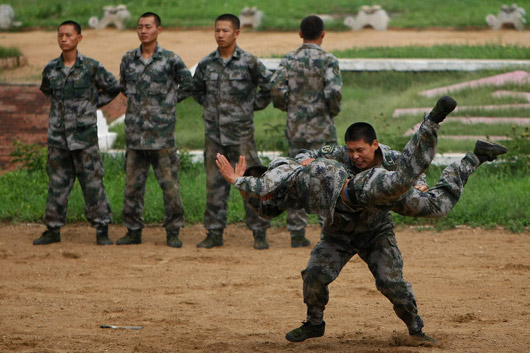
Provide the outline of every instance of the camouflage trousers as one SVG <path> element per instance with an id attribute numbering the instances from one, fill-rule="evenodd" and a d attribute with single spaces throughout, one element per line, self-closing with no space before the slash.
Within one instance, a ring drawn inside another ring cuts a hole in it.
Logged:
<path id="1" fill-rule="evenodd" d="M 386 209 L 391 210 L 397 213 L 405 216 L 435 218 L 442 217 L 448 214 L 456 204 L 463 192 L 466 183 L 469 177 L 479 167 L 480 162 L 477 156 L 472 153 L 467 153 L 465 157 L 459 162 L 453 163 L 445 168 L 440 179 L 435 186 L 424 192 L 414 189 L 410 189 L 403 198 L 396 202 L 387 206 Z"/>
<path id="2" fill-rule="evenodd" d="M 48 147 L 48 156 L 46 168 L 49 179 L 48 195 L 43 221 L 48 228 L 57 228 L 65 226 L 68 201 L 70 193 L 77 177 L 81 186 L 85 202 L 85 214 L 88 221 L 95 227 L 112 223 L 112 216 L 110 206 L 106 196 L 103 181 L 104 169 L 98 145 L 96 145 L 85 149 L 71 151 L 53 147 Z"/>
<path id="3" fill-rule="evenodd" d="M 145 225 L 143 217 L 145 188 L 150 166 L 152 166 L 155 175 L 163 194 L 164 206 L 165 213 L 163 226 L 167 231 L 176 230 L 184 225 L 184 209 L 180 193 L 180 189 L 178 176 L 179 164 L 179 160 L 176 147 L 158 150 L 143 150 L 127 149 L 125 162 L 126 180 L 123 210 L 123 223 L 128 229 L 137 230 L 144 228 Z"/>
<path id="4" fill-rule="evenodd" d="M 296 232 L 300 232 L 304 231 L 307 224 L 307 214 L 304 209 L 288 209 L 286 218 L 287 228 L 291 233 Z M 331 141 L 323 143 L 307 143 L 303 144 L 290 141 L 289 144 L 289 148 L 288 157 L 294 158 L 301 150 L 316 150 L 325 145 L 335 145 L 337 141 Z M 318 217 L 318 221 L 321 226 L 325 223 L 325 218 L 319 215 Z"/>
<path id="5" fill-rule="evenodd" d="M 371 239 L 369 243 L 361 247 L 352 246 L 351 243 L 335 241 L 330 237 L 326 237 L 316 245 L 312 252 L 306 268 L 302 272 L 304 302 L 307 306 L 307 321 L 313 324 L 320 324 L 323 319 L 323 313 L 329 298 L 329 292 L 328 285 L 336 279 L 342 269 L 354 255 L 358 254 L 361 259 L 368 265 L 370 271 L 375 279 L 376 288 L 393 303 L 393 308 L 398 317 L 406 324 L 410 333 L 419 332 L 423 326 L 423 322 L 418 313 L 416 300 L 410 283 L 403 279 L 403 260 L 392 229 L 387 229 Z"/>
<path id="6" fill-rule="evenodd" d="M 204 215 L 204 225 L 207 230 L 215 229 L 220 230 L 226 228 L 227 221 L 228 199 L 231 185 L 221 176 L 215 163 L 217 153 L 221 153 L 234 165 L 239 159 L 240 154 L 244 156 L 247 164 L 247 168 L 256 165 L 261 165 L 254 139 L 248 139 L 244 140 L 238 145 L 223 146 L 206 136 L 205 141 L 204 162 L 206 175 L 207 179 L 206 184 L 206 207 Z M 246 224 L 248 228 L 254 231 L 264 231 L 270 227 L 270 221 L 266 220 L 258 215 L 256 211 L 244 201 L 246 216 Z"/>

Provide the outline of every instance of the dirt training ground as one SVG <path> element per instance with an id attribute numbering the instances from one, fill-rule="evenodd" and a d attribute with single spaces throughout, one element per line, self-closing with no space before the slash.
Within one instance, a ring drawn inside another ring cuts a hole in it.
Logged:
<path id="1" fill-rule="evenodd" d="M 378 292 L 365 264 L 356 257 L 344 269 L 339 277 L 330 287 L 330 300 L 326 312 L 327 329 L 324 337 L 295 344 L 284 340 L 285 333 L 300 324 L 305 314 L 300 273 L 309 258 L 310 248 L 290 249 L 288 232 L 282 227 L 269 231 L 271 249 L 263 251 L 252 250 L 251 232 L 239 225 L 227 228 L 224 247 L 215 249 L 198 249 L 194 246 L 205 236 L 201 225 L 182 229 L 183 249 L 166 247 L 163 229 L 159 226 L 147 228 L 144 233 L 144 244 L 133 246 L 95 246 L 95 230 L 83 224 L 68 225 L 62 230 L 62 243 L 45 246 L 34 246 L 30 243 L 44 230 L 42 225 L 3 225 L 0 229 L 0 306 L 0 352 L 347 352 L 527 352 L 530 341 L 530 237 L 526 234 L 513 234 L 500 230 L 461 229 L 441 232 L 398 229 L 397 236 L 405 261 L 405 278 L 413 284 L 426 331 L 441 341 L 438 347 L 411 347 L 405 345 L 406 327 L 394 314 L 390 303 Z M 102 329 L 101 324 L 145 326 L 142 330 Z M 113 241 L 124 234 L 124 227 L 113 226 L 110 233 Z M 319 238 L 319 229 L 311 226 L 307 234 L 314 244 Z"/>

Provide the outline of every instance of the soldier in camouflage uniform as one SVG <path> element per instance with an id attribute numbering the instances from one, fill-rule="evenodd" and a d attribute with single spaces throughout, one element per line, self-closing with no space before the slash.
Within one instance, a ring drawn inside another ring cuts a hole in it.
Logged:
<path id="1" fill-rule="evenodd" d="M 88 220 L 97 230 L 97 244 L 102 245 L 113 244 L 108 235 L 108 224 L 112 222 L 112 215 L 105 191 L 103 181 L 104 170 L 98 144 L 96 109 L 107 104 L 119 93 L 118 83 L 115 77 L 104 68 L 102 64 L 79 53 L 76 46 L 82 39 L 80 24 L 72 21 L 64 21 L 58 28 L 58 43 L 62 51 L 62 55 L 48 63 L 43 71 L 40 90 L 51 99 L 51 107 L 49 116 L 47 173 L 49 177 L 48 197 L 43 220 L 48 229 L 32 244 L 39 245 L 60 242 L 60 227 L 65 225 L 68 200 L 70 192 L 77 177 L 81 185 L 85 202 L 85 213 Z"/>
<path id="2" fill-rule="evenodd" d="M 288 54 L 281 60 L 278 70 L 274 73 L 271 83 L 271 94 L 274 107 L 287 112 L 286 136 L 289 142 L 289 157 L 294 157 L 302 150 L 312 150 L 317 149 L 324 145 L 332 145 L 337 144 L 336 131 L 333 119 L 340 111 L 342 81 L 337 58 L 323 50 L 321 46 L 325 34 L 323 21 L 317 16 L 308 16 L 301 21 L 299 34 L 304 43 L 296 50 Z M 305 229 L 307 222 L 307 217 L 304 210 L 288 209 L 287 214 L 287 227 L 291 234 L 291 247 L 309 246 L 310 242 L 305 236 Z M 319 216 L 319 222 L 323 225 L 323 218 Z"/>
<path id="3" fill-rule="evenodd" d="M 143 218 L 145 185 L 151 165 L 163 193 L 165 209 L 164 227 L 166 231 L 166 241 L 168 246 L 179 248 L 183 245 L 179 237 L 180 228 L 184 226 L 184 213 L 178 178 L 179 161 L 174 135 L 176 120 L 176 103 L 191 95 L 192 85 L 191 74 L 180 57 L 174 53 L 164 49 L 158 44 L 157 39 L 162 29 L 159 15 L 149 12 L 144 14 L 138 19 L 137 32 L 142 45 L 138 48 L 129 51 L 123 56 L 120 68 L 120 89 L 127 98 L 127 109 L 125 121 L 125 130 L 127 147 L 125 164 L 126 178 L 123 213 L 123 222 L 129 231 L 117 241 L 117 245 L 141 244 L 141 233 L 145 226 Z"/>
<path id="4" fill-rule="evenodd" d="M 354 211 L 344 203 L 338 201 L 333 217 L 333 222 L 327 222 L 323 230 L 324 236 L 322 240 L 313 250 L 306 269 L 302 270 L 304 298 L 307 308 L 306 320 L 302 326 L 287 333 L 286 337 L 289 341 L 298 342 L 308 338 L 323 336 L 325 329 L 323 313 L 329 298 L 328 286 L 338 275 L 346 263 L 356 254 L 367 264 L 376 281 L 376 288 L 390 300 L 397 315 L 407 326 L 411 339 L 418 344 L 434 344 L 436 340 L 428 336 L 422 331 L 423 321 L 418 314 L 416 301 L 411 284 L 403 279 L 403 260 L 393 231 L 394 225 L 391 214 L 386 211 L 390 207 L 367 206 L 359 210 Z M 495 159 L 497 155 L 507 152 L 503 146 L 477 141 L 474 153 L 464 157 L 461 166 L 455 165 L 448 167 L 434 193 L 430 193 L 425 185 L 418 186 L 412 199 L 407 199 L 410 195 L 406 193 L 407 208 L 399 201 L 396 205 L 396 210 L 415 216 L 438 212 L 443 215 L 444 210 L 448 210 L 459 195 L 450 191 L 460 191 L 470 174 L 484 161 Z M 352 125 L 346 133 L 346 147 L 325 147 L 316 152 L 309 152 L 299 156 L 300 160 L 317 157 L 330 158 L 341 162 L 352 176 L 376 167 L 394 171 L 399 165 L 399 154 L 378 143 L 373 128 L 367 129 L 366 123 Z M 451 97 L 442 97 L 426 119 L 439 123 L 455 108 L 456 104 Z M 448 192 L 442 206 L 436 209 L 436 202 L 426 203 L 420 200 L 427 198 L 436 198 L 444 183 L 454 183 L 447 187 Z M 425 209 L 417 210 L 413 208 L 422 206 Z"/>
<path id="5" fill-rule="evenodd" d="M 240 33 L 239 20 L 235 15 L 226 14 L 218 17 L 215 22 L 215 38 L 218 44 L 218 48 L 199 62 L 194 75 L 194 97 L 204 108 L 203 117 L 205 125 L 205 146 L 204 159 L 207 178 L 207 202 L 204 218 L 204 224 L 208 235 L 196 247 L 209 248 L 223 245 L 223 231 L 226 226 L 227 210 L 227 202 L 231 186 L 221 177 L 215 163 L 217 153 L 222 153 L 234 164 L 240 155 L 244 155 L 249 165 L 261 165 L 254 138 L 253 111 L 264 109 L 270 101 L 270 74 L 258 58 L 238 47 L 236 41 Z M 266 231 L 270 225 L 269 221 L 262 219 L 245 202 L 246 224 L 253 232 L 255 249 L 265 249 L 269 246 L 266 240 Z"/>

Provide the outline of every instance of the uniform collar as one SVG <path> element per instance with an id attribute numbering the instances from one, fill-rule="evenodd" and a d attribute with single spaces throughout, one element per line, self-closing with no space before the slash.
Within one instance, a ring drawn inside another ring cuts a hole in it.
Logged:
<path id="1" fill-rule="evenodd" d="M 152 57 L 154 59 L 160 59 L 163 48 L 157 43 L 155 50 Z M 141 52 L 142 54 L 141 48 L 142 50 L 142 45 L 141 45 L 135 50 L 134 54 L 135 58 L 141 58 Z"/>
<path id="2" fill-rule="evenodd" d="M 78 50 L 77 52 L 77 57 L 73 67 L 79 68 L 83 66 L 84 62 L 84 57 Z M 65 67 L 63 57 L 63 55 L 62 52 L 55 66 L 55 68 L 59 70 L 64 68 Z"/>
<path id="3" fill-rule="evenodd" d="M 238 60 L 241 56 L 241 54 L 242 50 L 236 45 L 234 52 L 230 60 Z M 219 60 L 223 59 L 221 56 L 219 49 L 218 47 L 216 51 L 215 52 L 215 56 L 214 54 L 215 59 Z"/>
<path id="4" fill-rule="evenodd" d="M 305 49 L 321 49 L 321 46 L 317 45 L 319 44 L 311 43 L 303 43 L 300 48 Z"/>

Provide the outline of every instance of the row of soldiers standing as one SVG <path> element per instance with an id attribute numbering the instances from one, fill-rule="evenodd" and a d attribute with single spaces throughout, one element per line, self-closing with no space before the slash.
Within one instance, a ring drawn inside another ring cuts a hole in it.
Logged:
<path id="1" fill-rule="evenodd" d="M 119 83 L 100 63 L 79 53 L 76 46 L 82 39 L 80 25 L 72 21 L 63 22 L 58 28 L 58 40 L 62 55 L 48 63 L 43 72 L 41 89 L 51 100 L 48 140 L 48 157 L 47 170 L 50 180 L 47 203 L 43 220 L 48 229 L 33 244 L 38 245 L 60 241 L 60 229 L 65 223 L 68 198 L 76 177 L 80 181 L 86 205 L 86 217 L 97 230 L 97 245 L 113 244 L 108 235 L 108 224 L 112 222 L 112 215 L 103 184 L 103 165 L 98 147 L 96 109 L 108 103 L 121 91 L 127 98 L 125 129 L 127 150 L 125 163 L 126 179 L 123 213 L 123 222 L 129 231 L 115 243 L 121 245 L 141 243 L 146 179 L 151 165 L 163 193 L 165 209 L 164 226 L 167 236 L 167 246 L 182 247 L 179 232 L 184 225 L 184 213 L 178 178 L 179 161 L 174 135 L 176 120 L 176 103 L 192 95 L 204 108 L 205 140 L 204 161 L 207 178 L 207 203 L 203 221 L 208 235 L 196 247 L 209 248 L 223 245 L 223 232 L 226 227 L 227 207 L 230 186 L 220 175 L 215 162 L 217 153 L 222 153 L 234 164 L 243 154 L 249 167 L 261 164 L 254 139 L 253 111 L 263 109 L 272 101 L 275 107 L 287 112 L 286 136 L 289 142 L 289 156 L 293 156 L 303 149 L 316 149 L 325 144 L 337 144 L 336 132 L 333 119 L 340 111 L 342 81 L 337 59 L 320 47 L 325 34 L 323 22 L 318 16 L 309 16 L 303 19 L 300 26 L 301 47 L 285 56 L 274 74 L 268 71 L 258 58 L 238 47 L 236 41 L 240 33 L 239 17 L 229 14 L 220 15 L 215 22 L 215 39 L 219 47 L 200 61 L 193 77 L 180 57 L 158 45 L 158 36 L 162 30 L 160 16 L 148 11 L 138 18 L 137 31 L 141 47 L 128 51 L 122 58 Z M 307 217 L 304 210 L 289 210 L 287 220 L 293 247 L 310 246 L 310 241 L 304 236 Z M 270 224 L 245 203 L 246 225 L 253 231 L 255 249 L 267 249 L 266 232 Z"/>

